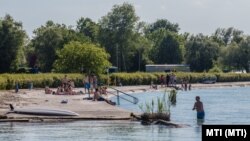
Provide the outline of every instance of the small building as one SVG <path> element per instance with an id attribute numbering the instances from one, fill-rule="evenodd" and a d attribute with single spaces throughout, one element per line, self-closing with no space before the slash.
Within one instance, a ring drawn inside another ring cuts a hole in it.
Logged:
<path id="1" fill-rule="evenodd" d="M 186 72 L 190 72 L 190 66 L 186 64 L 149 64 L 147 65 L 146 66 L 146 72 L 168 72 L 175 71 Z"/>

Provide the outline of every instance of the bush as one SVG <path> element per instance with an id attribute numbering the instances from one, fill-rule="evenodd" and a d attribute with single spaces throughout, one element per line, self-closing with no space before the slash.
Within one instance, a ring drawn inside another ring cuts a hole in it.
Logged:
<path id="1" fill-rule="evenodd" d="M 61 81 L 65 74 L 47 73 L 43 73 L 45 74 L 4 74 L 0 75 L 0 89 L 14 89 L 17 82 L 19 86 L 19 88 L 24 89 L 26 88 L 27 89 L 30 83 L 33 83 L 33 87 L 39 88 L 43 88 L 46 86 L 54 87 L 58 87 L 61 83 Z M 74 81 L 76 87 L 83 86 L 82 82 L 83 76 L 82 74 L 67 74 L 68 78 Z"/>
<path id="2" fill-rule="evenodd" d="M 230 82 L 245 81 L 250 81 L 250 74 L 246 73 L 248 74 L 242 73 L 243 74 L 231 73 L 218 73 L 217 75 L 216 73 L 217 79 L 217 81 L 222 82 Z"/>
<path id="3" fill-rule="evenodd" d="M 0 74 L 0 90 L 10 89 L 14 89 L 17 82 L 20 88 L 28 88 L 29 83 L 33 83 L 33 87 L 38 88 L 44 88 L 45 86 L 54 87 L 58 87 L 61 83 L 61 81 L 65 74 L 59 73 L 42 73 L 38 74 Z M 153 73 L 137 72 L 135 73 L 113 73 L 108 76 L 103 74 L 98 76 L 98 83 L 101 84 L 107 85 L 109 80 L 109 85 L 118 85 L 120 81 L 124 85 L 150 85 L 151 81 L 155 84 L 160 84 L 159 79 L 162 74 L 165 78 L 168 73 Z M 192 83 L 197 83 L 201 81 L 205 78 L 217 78 L 217 82 L 229 82 L 246 81 L 250 81 L 250 74 L 223 73 L 194 73 L 178 72 L 173 74 L 175 74 L 177 78 L 177 83 L 180 83 L 184 79 L 188 80 Z M 74 81 L 76 87 L 83 87 L 82 81 L 85 76 L 82 74 L 67 74 L 69 79 Z"/>

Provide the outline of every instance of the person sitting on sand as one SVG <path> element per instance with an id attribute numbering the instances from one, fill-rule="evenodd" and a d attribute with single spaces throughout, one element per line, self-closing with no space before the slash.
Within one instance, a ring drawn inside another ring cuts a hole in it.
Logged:
<path id="1" fill-rule="evenodd" d="M 195 110 L 196 108 L 197 114 L 197 119 L 204 119 L 205 115 L 204 108 L 203 109 L 203 104 L 200 100 L 200 97 L 198 96 L 196 96 L 195 100 L 196 98 L 196 101 L 192 110 Z"/>
<path id="2" fill-rule="evenodd" d="M 107 95 L 107 87 L 101 87 L 101 94 Z"/>
<path id="3" fill-rule="evenodd" d="M 46 86 L 45 89 L 45 94 L 52 94 L 52 90 L 48 88 L 50 87 Z"/>
<path id="4" fill-rule="evenodd" d="M 74 91 L 73 92 L 73 88 L 70 84 L 69 87 L 68 91 L 70 95 L 76 95 L 78 93 Z"/>
<path id="5" fill-rule="evenodd" d="M 101 96 L 98 88 L 96 88 L 94 94 L 94 96 L 93 101 L 97 100 L 98 101 L 104 101 L 108 103 L 109 104 L 114 105 L 117 103 L 110 101 L 112 100 L 109 100 Z"/>
<path id="6" fill-rule="evenodd" d="M 56 93 L 57 95 L 61 95 L 64 94 L 63 91 L 63 86 L 59 86 L 57 89 Z"/>

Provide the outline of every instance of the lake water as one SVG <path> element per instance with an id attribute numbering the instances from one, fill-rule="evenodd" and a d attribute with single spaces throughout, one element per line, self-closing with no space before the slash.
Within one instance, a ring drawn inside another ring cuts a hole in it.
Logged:
<path id="1" fill-rule="evenodd" d="M 168 128 L 162 125 L 144 126 L 137 122 L 125 121 L 78 121 L 54 123 L 0 123 L 0 141 L 82 141 L 86 140 L 91 141 L 103 141 L 107 140 L 122 141 L 201 141 L 201 125 L 197 124 L 196 116 L 196 112 L 191 110 L 195 101 L 195 96 L 199 95 L 204 105 L 206 115 L 204 124 L 250 124 L 250 87 L 234 87 L 230 88 L 220 88 L 200 89 L 184 92 L 186 91 L 179 91 L 177 95 L 177 105 L 171 109 L 171 118 L 173 122 L 184 124 L 188 124 L 190 126 L 183 128 Z M 145 103 L 145 101 L 149 101 L 163 96 L 163 92 L 145 92 L 147 93 L 134 94 L 134 96 L 138 97 L 140 101 L 139 103 Z M 128 103 L 121 100 L 121 104 L 120 107 L 135 111 L 140 111 L 139 106 Z"/>

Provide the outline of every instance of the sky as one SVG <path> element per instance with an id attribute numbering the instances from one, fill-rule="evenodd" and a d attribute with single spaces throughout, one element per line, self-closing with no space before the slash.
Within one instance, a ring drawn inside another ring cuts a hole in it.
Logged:
<path id="1" fill-rule="evenodd" d="M 6 14 L 10 14 L 16 21 L 21 21 L 25 30 L 26 30 L 29 36 L 32 36 L 33 30 L 45 24 L 49 20 L 62 24 L 62 23 L 76 27 L 76 21 L 81 17 L 88 17 L 97 22 L 110 11 L 115 4 L 121 4 L 125 2 L 131 3 L 135 8 L 137 16 L 139 16 L 141 21 L 152 23 L 159 19 L 166 19 L 173 23 L 178 23 L 182 33 L 187 32 L 194 34 L 202 33 L 206 35 L 211 35 L 218 28 L 224 28 L 233 27 L 243 31 L 246 34 L 250 35 L 250 20 L 249 16 L 250 12 L 250 0 L 125 0 L 127 1 L 121 0 L 0 0 L 0 17 L 3 18 Z"/>

